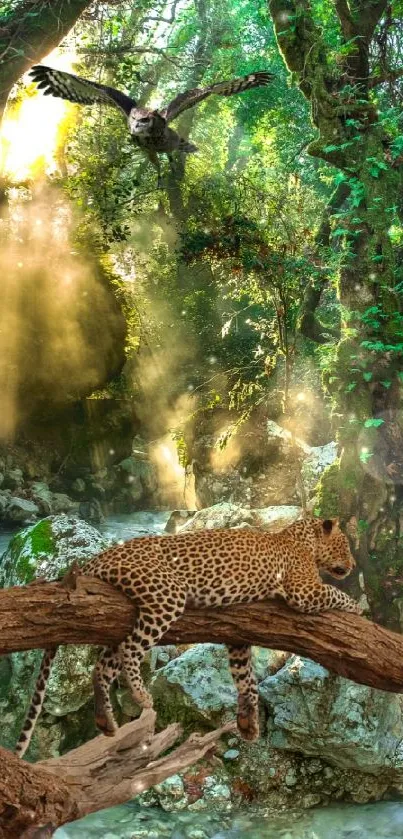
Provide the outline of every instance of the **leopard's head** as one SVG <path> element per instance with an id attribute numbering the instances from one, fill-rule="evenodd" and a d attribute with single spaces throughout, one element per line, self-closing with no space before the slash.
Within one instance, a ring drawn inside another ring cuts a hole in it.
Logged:
<path id="1" fill-rule="evenodd" d="M 348 575 L 355 567 L 355 561 L 351 553 L 348 540 L 344 533 L 340 530 L 338 520 L 336 519 L 319 519 L 316 523 L 316 531 L 317 541 L 316 560 L 318 568 L 326 571 L 334 577 L 338 579 L 342 579 Z"/>

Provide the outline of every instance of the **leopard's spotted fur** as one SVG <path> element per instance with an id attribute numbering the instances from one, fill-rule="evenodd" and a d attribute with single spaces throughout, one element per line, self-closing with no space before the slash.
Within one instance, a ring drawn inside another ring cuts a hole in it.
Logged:
<path id="1" fill-rule="evenodd" d="M 152 698 L 144 686 L 139 667 L 147 650 L 156 645 L 172 623 L 181 615 L 187 603 L 198 607 L 257 601 L 280 594 L 290 606 L 311 614 L 330 609 L 360 612 L 358 604 L 342 591 L 322 582 L 319 572 L 322 568 L 339 579 L 349 574 L 355 564 L 345 535 L 340 530 L 336 520 L 309 519 L 296 522 L 277 533 L 249 529 L 209 530 L 190 532 L 168 536 L 153 536 L 134 539 L 120 546 L 115 546 L 90 560 L 83 568 L 86 574 L 98 577 L 111 584 L 134 600 L 138 606 L 138 618 L 131 634 L 116 648 L 103 648 L 93 675 L 97 726 L 106 734 L 113 734 L 116 727 L 109 695 L 110 686 L 122 670 L 135 700 L 144 708 L 152 707 Z M 239 698 L 237 722 L 239 731 L 243 739 L 252 740 L 258 736 L 258 699 L 256 683 L 250 664 L 250 646 L 229 647 L 229 662 Z M 46 650 L 31 707 L 16 750 L 20 756 L 25 752 L 44 698 L 45 686 L 54 652 Z"/>

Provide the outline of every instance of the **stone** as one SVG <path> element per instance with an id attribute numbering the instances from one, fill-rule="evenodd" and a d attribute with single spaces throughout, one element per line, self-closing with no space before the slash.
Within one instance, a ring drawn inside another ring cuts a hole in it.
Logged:
<path id="1" fill-rule="evenodd" d="M 165 527 L 165 531 L 168 533 L 175 533 L 181 529 L 185 525 L 187 521 L 195 516 L 197 512 L 196 510 L 174 510 L 170 515 Z"/>
<path id="2" fill-rule="evenodd" d="M 231 760 L 229 761 L 235 760 L 239 757 L 240 753 L 238 749 L 228 749 L 223 755 L 223 759 L 226 760 Z"/>
<path id="3" fill-rule="evenodd" d="M 72 482 L 71 486 L 71 490 L 75 493 L 79 495 L 81 495 L 85 492 L 86 488 L 86 484 L 84 480 L 82 478 L 78 477 Z"/>
<path id="4" fill-rule="evenodd" d="M 1 518 L 5 518 L 5 512 L 9 504 L 9 503 L 11 496 L 11 491 L 9 490 L 1 490 L 0 493 L 0 514 Z"/>
<path id="5" fill-rule="evenodd" d="M 302 462 L 301 471 L 301 475 L 307 497 L 310 498 L 315 489 L 320 477 L 326 468 L 336 461 L 338 454 L 338 447 L 336 442 L 332 441 L 322 446 L 311 447 L 309 452 Z"/>
<path id="6" fill-rule="evenodd" d="M 53 503 L 52 505 L 53 498 L 52 493 L 49 487 L 46 483 L 37 481 L 32 483 L 30 487 L 30 493 L 33 501 L 38 504 L 41 515 L 50 515 L 53 511 Z"/>
<path id="7" fill-rule="evenodd" d="M 225 646 L 214 644 L 196 644 L 158 670 L 151 680 L 150 686 L 158 716 L 161 725 L 180 720 L 184 727 L 193 730 L 202 722 L 209 722 L 211 727 L 220 725 L 226 720 L 234 717 L 237 704 L 237 696 L 229 669 L 227 652 Z"/>
<path id="8" fill-rule="evenodd" d="M 292 656 L 281 670 L 260 683 L 259 693 L 270 715 L 270 742 L 273 747 L 322 758 L 332 765 L 375 774 L 392 766 L 400 772 L 403 768 L 403 727 L 402 704 L 399 696 L 367 687 L 329 673 L 324 667 L 308 659 Z M 316 765 L 315 772 L 320 770 Z"/>
<path id="9" fill-rule="evenodd" d="M 73 500 L 66 494 L 57 492 L 52 494 L 52 514 L 57 515 L 64 513 L 77 513 L 79 508 L 79 503 Z"/>
<path id="10" fill-rule="evenodd" d="M 180 528 L 181 533 L 190 530 L 241 527 L 258 527 L 275 532 L 290 524 L 302 516 L 302 511 L 300 507 L 294 506 L 275 506 L 263 508 L 247 508 L 243 505 L 227 502 L 221 502 L 212 506 L 196 512 L 193 517 Z"/>
<path id="11" fill-rule="evenodd" d="M 5 518 L 11 522 L 15 523 L 32 521 L 34 519 L 39 515 L 39 506 L 32 501 L 12 496 L 9 501 L 5 509 Z"/>
<path id="12" fill-rule="evenodd" d="M 247 524 L 253 525 L 256 520 L 253 513 L 239 505 L 228 502 L 222 502 L 199 511 L 181 528 L 181 532 L 192 530 L 235 527 Z"/>
<path id="13" fill-rule="evenodd" d="M 23 485 L 24 481 L 23 473 L 21 469 L 16 467 L 10 469 L 5 473 L 4 478 L 3 484 L 4 488 L 7 488 L 13 490 L 20 488 Z"/>

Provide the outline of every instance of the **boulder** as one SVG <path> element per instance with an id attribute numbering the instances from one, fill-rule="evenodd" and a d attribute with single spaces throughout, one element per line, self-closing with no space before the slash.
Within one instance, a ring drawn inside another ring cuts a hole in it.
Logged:
<path id="1" fill-rule="evenodd" d="M 258 426 L 246 423 L 234 434 L 227 436 L 224 447 L 222 443 L 225 436 L 222 429 L 214 434 L 202 434 L 192 445 L 191 452 L 197 504 L 202 507 L 212 506 L 221 501 L 239 504 L 244 507 L 259 508 L 265 504 L 276 505 L 283 504 L 292 505 L 300 500 L 302 478 L 304 493 L 308 501 L 312 499 L 316 484 L 322 473 L 337 457 L 337 444 L 333 442 L 313 447 L 273 420 L 269 420 Z"/>
<path id="2" fill-rule="evenodd" d="M 150 683 L 150 688 L 158 713 L 158 718 L 167 722 L 180 721 L 192 730 L 201 725 L 211 727 L 221 725 L 224 721 L 234 718 L 237 704 L 237 696 L 229 668 L 227 650 L 224 645 L 210 644 L 195 644 L 178 656 L 174 647 L 173 658 L 156 672 Z M 277 663 L 284 654 L 271 650 L 253 647 L 252 652 L 253 666 L 258 682 L 278 667 Z"/>
<path id="3" fill-rule="evenodd" d="M 44 482 L 35 481 L 30 485 L 30 493 L 33 500 L 39 507 L 41 515 L 49 515 L 54 512 L 52 502 L 52 493 L 48 485 Z"/>
<path id="4" fill-rule="evenodd" d="M 164 725 L 174 721 L 180 721 L 183 726 L 191 731 L 200 726 L 209 728 L 221 725 L 223 721 L 234 717 L 237 703 L 236 691 L 229 670 L 227 653 L 225 646 L 214 644 L 196 644 L 158 670 L 151 680 L 150 687 L 160 723 Z"/>
<path id="5" fill-rule="evenodd" d="M 57 492 L 52 494 L 52 511 L 53 515 L 58 515 L 64 513 L 68 514 L 71 513 L 77 513 L 79 508 L 79 503 L 72 500 L 69 496 L 64 493 Z"/>
<path id="6" fill-rule="evenodd" d="M 269 715 L 269 741 L 272 747 L 324 759 L 335 766 L 372 774 L 391 769 L 396 770 L 400 783 L 403 783 L 403 710 L 401 696 L 370 688 L 332 674 L 322 666 L 310 660 L 297 656 L 292 656 L 281 670 L 263 680 L 259 687 L 259 693 Z"/>
<path id="7" fill-rule="evenodd" d="M 193 518 L 197 512 L 196 510 L 174 510 L 170 515 L 165 527 L 165 531 L 168 533 L 176 533 L 180 529 L 186 524 L 188 520 Z"/>
<path id="8" fill-rule="evenodd" d="M 132 493 L 140 493 L 146 497 L 156 491 L 158 483 L 156 471 L 154 466 L 150 462 L 144 453 L 140 451 L 136 451 L 129 457 L 120 462 L 116 467 L 119 478 L 122 484 L 129 487 Z"/>
<path id="9" fill-rule="evenodd" d="M 39 514 L 39 506 L 32 501 L 13 496 L 9 500 L 4 511 L 4 519 L 13 523 L 25 523 L 34 520 Z"/>
<path id="10" fill-rule="evenodd" d="M 257 527 L 275 531 L 287 526 L 300 517 L 302 513 L 301 508 L 296 506 L 280 506 L 257 509 L 246 508 L 241 505 L 228 502 L 222 502 L 199 511 L 179 529 L 181 531 L 220 528 L 247 527 Z"/>
<path id="11" fill-rule="evenodd" d="M 15 467 L 7 470 L 4 476 L 3 483 L 4 488 L 14 490 L 19 488 L 23 486 L 24 480 L 23 472 L 19 467 Z"/>

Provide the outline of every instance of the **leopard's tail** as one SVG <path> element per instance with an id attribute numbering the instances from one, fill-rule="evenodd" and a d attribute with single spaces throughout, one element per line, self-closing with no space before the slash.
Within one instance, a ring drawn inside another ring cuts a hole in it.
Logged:
<path id="1" fill-rule="evenodd" d="M 42 708 L 45 696 L 47 682 L 49 677 L 51 666 L 58 648 L 50 650 L 45 650 L 43 656 L 34 692 L 26 718 L 19 738 L 15 750 L 15 754 L 20 757 L 24 755 L 30 743 L 36 723 Z"/>

